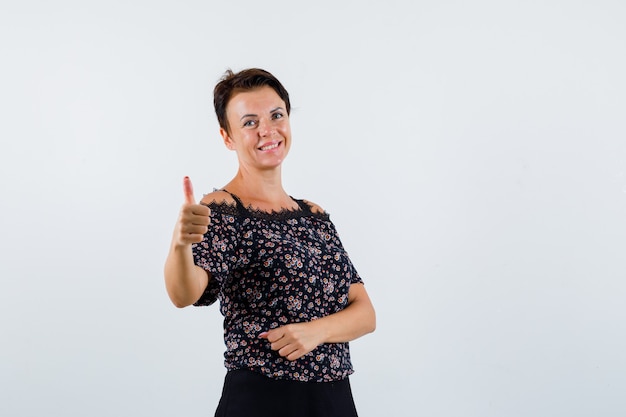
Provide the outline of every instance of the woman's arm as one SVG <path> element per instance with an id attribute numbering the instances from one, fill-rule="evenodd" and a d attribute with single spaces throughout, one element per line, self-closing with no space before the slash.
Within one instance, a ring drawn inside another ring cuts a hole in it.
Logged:
<path id="1" fill-rule="evenodd" d="M 271 344 L 272 349 L 276 351 L 282 356 L 289 360 L 295 360 L 315 349 L 319 345 L 325 343 L 337 343 L 348 342 L 375 330 L 376 320 L 374 308 L 363 284 L 351 284 L 348 295 L 348 304 L 345 309 L 325 317 L 308 322 L 296 323 L 289 324 L 260 334 L 259 337 L 267 339 Z"/>
<path id="2" fill-rule="evenodd" d="M 175 306 L 181 308 L 192 304 L 200 298 L 207 286 L 210 278 L 209 274 L 201 268 L 195 265 L 191 248 L 191 244 L 201 242 L 210 222 L 210 209 L 206 206 L 194 203 L 193 193 L 189 179 L 186 177 L 184 182 L 185 202 L 182 207 L 172 238 L 169 252 L 165 264 L 164 272 L 166 288 L 169 296 Z"/>
<path id="3" fill-rule="evenodd" d="M 201 297 L 208 284 L 210 277 L 208 272 L 194 264 L 191 245 L 182 246 L 176 245 L 173 241 L 165 263 L 164 273 L 167 292 L 172 302 L 176 307 L 181 308 L 191 305 Z"/>

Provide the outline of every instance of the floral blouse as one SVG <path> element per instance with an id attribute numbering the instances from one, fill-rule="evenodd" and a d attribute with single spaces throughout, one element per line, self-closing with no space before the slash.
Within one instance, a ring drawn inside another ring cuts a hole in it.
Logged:
<path id="1" fill-rule="evenodd" d="M 323 382 L 341 380 L 353 373 L 348 343 L 325 343 L 295 361 L 288 361 L 272 350 L 268 341 L 258 337 L 262 332 L 291 323 L 311 321 L 338 312 L 347 306 L 349 285 L 362 282 L 341 243 L 334 226 L 326 212 L 314 212 L 305 201 L 293 199 L 300 205 L 298 209 L 270 213 L 245 207 L 234 194 L 235 204 L 216 202 L 208 204 L 211 210 L 211 225 L 202 242 L 193 245 L 194 263 L 211 273 L 212 277 L 203 295 L 194 305 L 198 306 L 209 305 L 220 299 L 220 311 L 224 315 L 225 365 L 228 370 L 248 369 L 276 379 Z"/>

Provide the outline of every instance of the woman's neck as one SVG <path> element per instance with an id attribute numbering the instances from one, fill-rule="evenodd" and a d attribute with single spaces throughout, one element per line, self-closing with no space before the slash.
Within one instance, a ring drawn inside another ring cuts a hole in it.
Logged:
<path id="1" fill-rule="evenodd" d="M 277 211 L 281 209 L 292 209 L 298 206 L 283 188 L 281 179 L 280 170 L 253 174 L 240 169 L 237 174 L 224 188 L 239 197 L 245 205 L 250 205 L 255 208 L 268 211 L 272 210 Z"/>

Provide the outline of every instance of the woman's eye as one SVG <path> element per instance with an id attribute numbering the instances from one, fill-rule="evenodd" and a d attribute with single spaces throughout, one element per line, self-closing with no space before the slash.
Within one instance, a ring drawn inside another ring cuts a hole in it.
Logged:
<path id="1" fill-rule="evenodd" d="M 245 127 L 252 127 L 256 125 L 256 121 L 254 120 L 248 120 L 243 123 L 244 128 Z"/>
<path id="2" fill-rule="evenodd" d="M 272 116 L 273 119 L 279 119 L 283 118 L 283 114 L 281 113 L 273 113 Z"/>

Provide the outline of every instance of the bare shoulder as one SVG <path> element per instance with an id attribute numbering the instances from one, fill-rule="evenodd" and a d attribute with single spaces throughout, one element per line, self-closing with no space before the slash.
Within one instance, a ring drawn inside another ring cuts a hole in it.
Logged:
<path id="1" fill-rule="evenodd" d="M 210 193 L 204 195 L 202 199 L 201 198 L 201 203 L 207 205 L 213 203 L 218 203 L 235 204 L 235 201 L 231 194 L 225 191 L 221 190 L 217 190 Z"/>
<path id="2" fill-rule="evenodd" d="M 301 200 L 311 207 L 311 211 L 314 213 L 325 213 L 325 211 L 322 207 L 315 203 L 305 199 Z"/>

